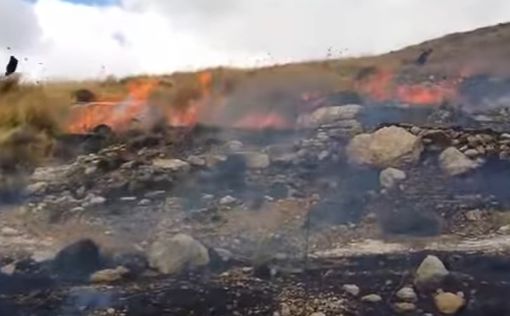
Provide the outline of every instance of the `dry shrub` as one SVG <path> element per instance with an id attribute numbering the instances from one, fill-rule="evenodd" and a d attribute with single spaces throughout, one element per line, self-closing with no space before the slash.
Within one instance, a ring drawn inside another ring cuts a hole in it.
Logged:
<path id="1" fill-rule="evenodd" d="M 63 120 L 67 107 L 69 103 L 67 99 L 57 98 L 47 93 L 44 87 L 40 86 L 19 83 L 19 78 L 12 79 L 3 80 L 0 84 L 0 167 L 4 170 L 16 170 L 33 166 L 49 155 L 56 135 L 61 132 L 60 124 Z"/>

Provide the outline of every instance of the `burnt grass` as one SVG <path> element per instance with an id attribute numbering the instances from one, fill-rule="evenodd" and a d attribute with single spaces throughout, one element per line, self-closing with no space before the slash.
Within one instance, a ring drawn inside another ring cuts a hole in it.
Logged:
<path id="1" fill-rule="evenodd" d="M 274 276 L 246 272 L 243 279 L 221 276 L 210 271 L 193 272 L 174 277 L 161 276 L 140 278 L 109 286 L 89 286 L 85 284 L 58 282 L 49 278 L 18 275 L 10 276 L 0 275 L 0 315 L 20 316 L 29 315 L 53 316 L 84 315 L 126 315 L 130 316 L 183 315 L 273 315 L 279 308 L 284 290 L 294 292 L 301 302 L 313 302 L 316 309 L 321 310 L 321 304 L 315 299 L 323 293 L 344 299 L 345 315 L 387 316 L 395 314 L 393 306 L 396 291 L 405 285 L 412 284 L 413 272 L 428 253 L 421 253 L 374 255 L 348 258 L 311 260 L 306 270 L 278 273 Z M 467 316 L 502 316 L 510 314 L 510 302 L 506 299 L 510 289 L 510 259 L 506 256 L 444 252 L 435 254 L 439 256 L 452 273 L 441 286 L 442 290 L 456 292 L 461 291 L 465 294 L 467 305 L 458 315 Z M 342 289 L 343 284 L 357 284 L 361 289 L 361 296 L 374 293 L 382 296 L 383 301 L 375 304 L 362 303 L 359 298 L 349 297 Z M 407 315 L 438 314 L 433 302 L 433 292 L 420 292 L 416 312 Z M 296 267 L 303 268 L 303 262 L 295 262 Z M 115 310 L 107 313 L 108 307 Z"/>

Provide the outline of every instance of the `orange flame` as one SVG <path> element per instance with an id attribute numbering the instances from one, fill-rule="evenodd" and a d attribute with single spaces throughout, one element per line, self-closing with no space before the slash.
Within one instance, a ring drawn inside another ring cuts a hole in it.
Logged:
<path id="1" fill-rule="evenodd" d="M 396 84 L 394 79 L 396 75 L 392 72 L 387 70 L 381 70 L 370 77 L 370 79 L 357 85 L 358 90 L 369 97 L 373 100 L 379 102 L 397 101 L 401 103 L 406 103 L 412 105 L 438 105 L 446 101 L 451 100 L 457 97 L 457 90 L 458 82 L 445 80 L 428 85 L 424 84 Z"/>

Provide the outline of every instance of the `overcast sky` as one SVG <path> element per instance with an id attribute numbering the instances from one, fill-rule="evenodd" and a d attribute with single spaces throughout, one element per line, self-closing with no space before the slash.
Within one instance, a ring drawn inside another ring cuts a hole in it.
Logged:
<path id="1" fill-rule="evenodd" d="M 247 66 L 326 57 L 331 47 L 334 57 L 385 52 L 452 32 L 468 30 L 483 26 L 510 21 L 510 1 L 506 0 L 0 0 L 0 61 L 6 61 L 11 52 L 20 57 L 20 70 L 32 78 L 95 78 L 113 74 L 118 76 L 141 73 L 165 73 L 217 65 Z"/>

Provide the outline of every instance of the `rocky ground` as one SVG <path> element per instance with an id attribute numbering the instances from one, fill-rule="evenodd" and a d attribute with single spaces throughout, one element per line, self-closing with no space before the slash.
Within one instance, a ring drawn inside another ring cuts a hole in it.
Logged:
<path id="1" fill-rule="evenodd" d="M 346 105 L 323 107 L 299 118 L 294 130 L 241 130 L 204 127 L 159 130 L 149 134 L 133 133 L 83 150 L 77 155 L 62 155 L 20 180 L 24 188 L 4 187 L 1 197 L 10 203 L 2 205 L 0 237 L 2 271 L 0 275 L 0 314 L 13 315 L 396 315 L 509 315 L 510 310 L 503 294 L 508 288 L 510 262 L 505 257 L 510 247 L 509 195 L 506 190 L 510 177 L 510 120 L 504 111 L 468 114 L 450 109 L 377 107 Z"/>

